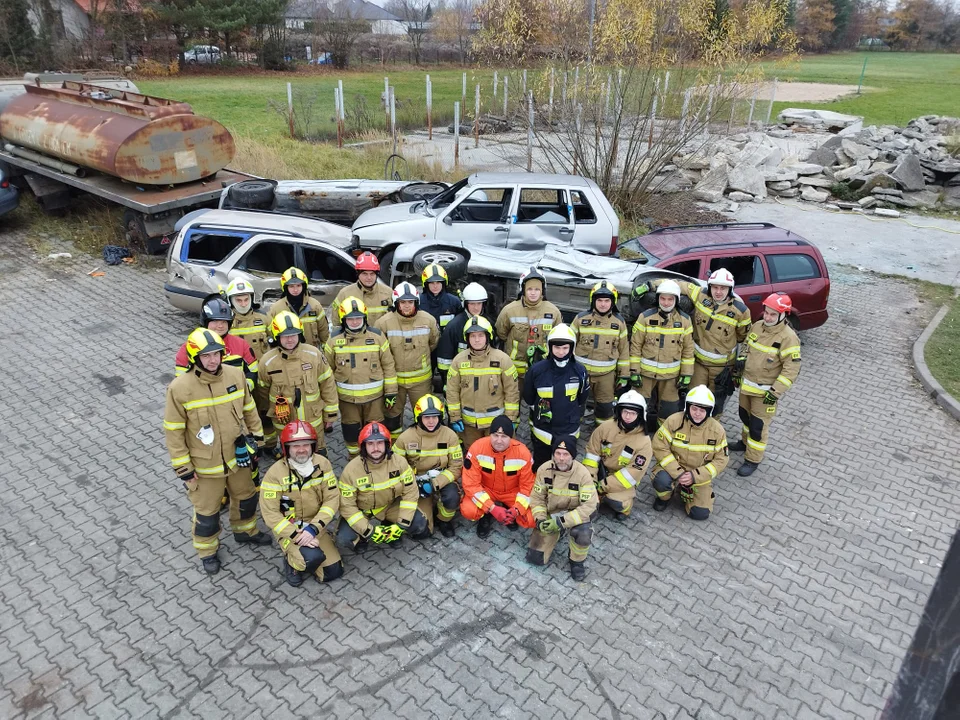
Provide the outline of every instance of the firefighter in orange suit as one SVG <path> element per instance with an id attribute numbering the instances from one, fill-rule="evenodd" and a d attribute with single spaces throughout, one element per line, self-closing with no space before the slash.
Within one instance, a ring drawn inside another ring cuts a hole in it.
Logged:
<path id="1" fill-rule="evenodd" d="M 284 573 L 287 583 L 295 587 L 300 586 L 306 577 L 313 575 L 322 583 L 341 577 L 343 570 L 342 559 L 328 530 L 339 509 L 340 495 L 337 479 L 327 458 L 316 452 L 318 436 L 314 426 L 301 420 L 295 420 L 284 427 L 279 435 L 283 458 L 270 467 L 260 486 L 260 506 L 264 521 L 271 530 L 284 554 Z"/>
<path id="2" fill-rule="evenodd" d="M 532 456 L 526 446 L 514 438 L 515 427 L 512 420 L 507 415 L 501 415 L 493 419 L 490 428 L 490 435 L 479 439 L 470 446 L 464 459 L 462 480 L 464 495 L 460 505 L 460 512 L 466 520 L 477 521 L 477 535 L 481 538 L 489 537 L 494 520 L 511 529 L 533 527 L 533 518 L 530 508 L 530 495 L 534 481 Z"/>

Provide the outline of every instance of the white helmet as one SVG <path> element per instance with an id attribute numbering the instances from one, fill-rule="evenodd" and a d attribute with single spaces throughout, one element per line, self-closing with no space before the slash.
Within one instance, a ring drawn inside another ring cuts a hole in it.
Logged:
<path id="1" fill-rule="evenodd" d="M 658 296 L 665 294 L 674 295 L 679 299 L 682 292 L 680 286 L 675 280 L 668 279 L 661 282 L 658 286 L 656 290 Z"/>
<path id="2" fill-rule="evenodd" d="M 408 282 L 400 282 L 393 291 L 393 297 L 394 305 L 400 301 L 411 301 L 419 302 L 419 292 L 413 284 Z"/>
<path id="3" fill-rule="evenodd" d="M 727 287 L 732 289 L 735 285 L 734 276 L 725 268 L 719 268 L 710 275 L 708 279 L 708 285 L 715 285 Z"/>
<path id="4" fill-rule="evenodd" d="M 553 344 L 568 343 L 572 345 L 576 345 L 576 336 L 567 324 L 562 323 L 555 326 L 549 333 L 547 339 L 548 346 Z"/>
<path id="5" fill-rule="evenodd" d="M 713 392 L 710 391 L 706 385 L 698 385 L 690 390 L 687 394 L 685 401 L 687 405 L 691 404 L 712 409 L 715 405 L 715 398 Z"/>
<path id="6" fill-rule="evenodd" d="M 235 310 L 243 315 L 248 314 L 253 308 L 253 303 L 255 296 L 253 288 L 249 282 L 241 279 L 235 279 L 228 284 L 226 291 L 226 296 L 229 303 Z M 238 309 L 232 299 L 233 297 L 247 293 L 250 297 L 250 303 L 244 311 Z"/>
<path id="7" fill-rule="evenodd" d="M 484 302 L 488 300 L 488 295 L 483 286 L 475 282 L 470 282 L 464 289 L 461 294 L 462 302 Z"/>
<path id="8" fill-rule="evenodd" d="M 645 412 L 646 410 L 646 401 L 642 394 L 635 390 L 631 389 L 624 393 L 616 402 L 616 407 L 621 408 L 633 408 Z"/>

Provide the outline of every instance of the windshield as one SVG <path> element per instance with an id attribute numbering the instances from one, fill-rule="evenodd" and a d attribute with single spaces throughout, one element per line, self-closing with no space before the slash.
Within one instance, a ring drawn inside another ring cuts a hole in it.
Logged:
<path id="1" fill-rule="evenodd" d="M 468 178 L 465 178 L 454 184 L 428 202 L 426 207 L 433 208 L 441 208 L 447 206 L 453 201 L 460 190 L 467 185 Z"/>

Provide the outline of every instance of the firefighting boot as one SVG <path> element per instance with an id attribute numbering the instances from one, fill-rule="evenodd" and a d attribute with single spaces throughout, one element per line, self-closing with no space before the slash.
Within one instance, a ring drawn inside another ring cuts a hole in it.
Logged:
<path id="1" fill-rule="evenodd" d="M 282 571 L 283 570 L 286 582 L 293 587 L 300 587 L 304 581 L 304 573 L 295 569 L 284 558 Z"/>
<path id="2" fill-rule="evenodd" d="M 261 531 L 254 535 L 234 533 L 234 538 L 238 544 L 268 545 L 272 542 L 270 536 Z"/>
<path id="3" fill-rule="evenodd" d="M 447 538 L 451 538 L 455 536 L 455 527 L 453 521 L 436 521 L 436 527 L 443 536 Z M 479 533 L 479 526 L 478 528 L 478 535 Z"/>
<path id="4" fill-rule="evenodd" d="M 202 565 L 205 572 L 212 575 L 218 573 L 222 567 L 216 554 L 215 555 L 202 559 Z"/>
<path id="5" fill-rule="evenodd" d="M 743 477 L 750 477 L 756 470 L 759 464 L 746 460 L 743 464 L 737 471 L 737 475 Z"/>
<path id="6" fill-rule="evenodd" d="M 574 561 L 570 560 L 570 573 L 573 580 L 579 582 L 584 580 L 586 576 L 586 571 L 584 561 Z"/>
<path id="7" fill-rule="evenodd" d="M 667 508 L 669 504 L 669 500 L 665 500 L 658 497 L 654 499 L 653 509 L 658 512 L 662 512 Z"/>
<path id="8" fill-rule="evenodd" d="M 492 515 L 486 513 L 477 523 L 477 536 L 482 539 L 488 538 L 492 530 L 494 519 Z"/>
<path id="9" fill-rule="evenodd" d="M 740 439 L 733 443 L 729 444 L 728 449 L 732 452 L 743 452 L 746 450 L 746 446 L 744 442 Z"/>

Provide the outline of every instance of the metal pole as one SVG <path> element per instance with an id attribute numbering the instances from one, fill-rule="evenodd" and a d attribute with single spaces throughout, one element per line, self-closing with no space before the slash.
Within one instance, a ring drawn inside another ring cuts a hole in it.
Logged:
<path id="1" fill-rule="evenodd" d="M 503 116 L 506 117 L 508 110 L 508 86 L 509 76 L 504 77 L 503 86 Z"/>
<path id="2" fill-rule="evenodd" d="M 477 83 L 475 91 L 475 121 L 474 125 L 475 143 L 475 148 L 479 147 L 480 110 L 480 84 Z"/>
<path id="3" fill-rule="evenodd" d="M 343 144 L 342 132 L 342 128 L 340 120 L 340 106 L 341 104 L 339 87 L 334 87 L 336 124 L 337 132 L 337 144 L 338 148 L 342 148 Z"/>
<path id="4" fill-rule="evenodd" d="M 551 66 L 549 96 L 548 107 L 548 128 L 552 126 L 552 118 L 554 98 L 554 68 Z"/>
<path id="5" fill-rule="evenodd" d="M 493 98 L 496 99 L 498 92 L 498 73 L 495 69 L 493 79 Z"/>
<path id="6" fill-rule="evenodd" d="M 288 114 L 288 120 L 290 136 L 291 138 L 295 138 L 294 123 L 294 116 L 292 96 L 292 85 L 289 81 L 287 84 Z"/>
<path id="7" fill-rule="evenodd" d="M 773 106 L 775 101 L 777 89 L 778 82 L 778 78 L 774 78 L 772 90 L 766 118 L 766 124 L 769 125 L 771 119 Z"/>
<path id="8" fill-rule="evenodd" d="M 685 92 L 681 112 L 680 127 L 681 140 L 686 131 L 687 125 L 687 118 L 692 90 L 692 88 L 688 88 Z"/>
<path id="9" fill-rule="evenodd" d="M 390 88 L 388 78 L 386 75 L 384 78 L 384 100 L 383 100 L 385 115 L 385 127 L 388 129 L 392 128 L 390 119 L 391 115 L 390 110 Z"/>
<path id="10" fill-rule="evenodd" d="M 865 74 L 865 70 L 867 65 L 868 56 L 865 56 L 862 68 L 861 74 L 858 85 L 857 95 L 861 94 L 862 85 Z"/>
<path id="11" fill-rule="evenodd" d="M 737 95 L 734 95 L 731 99 L 731 108 L 730 115 L 728 123 L 727 131 L 728 135 L 731 132 L 734 118 L 735 109 L 736 107 Z M 739 86 L 736 92 L 739 93 Z"/>
<path id="12" fill-rule="evenodd" d="M 460 149 L 459 145 L 460 133 L 460 103 L 455 101 L 454 106 L 454 165 L 455 169 L 459 168 L 459 153 Z"/>
<path id="13" fill-rule="evenodd" d="M 575 117 L 575 129 L 576 137 L 579 139 L 581 135 L 582 115 L 582 105 L 577 105 Z M 578 173 L 578 158 L 576 149 L 581 146 L 577 143 L 574 143 L 574 153 L 572 161 L 572 174 L 577 175 Z"/>
<path id="14" fill-rule="evenodd" d="M 574 78 L 574 82 L 572 102 L 575 104 L 577 103 L 578 88 L 579 80 L 579 69 L 578 65 L 575 69 Z"/>
<path id="15" fill-rule="evenodd" d="M 561 94 L 561 105 L 565 108 L 567 97 L 568 76 L 568 72 L 565 70 L 563 78 L 563 84 Z"/>
<path id="16" fill-rule="evenodd" d="M 522 76 L 522 94 L 526 94 L 527 90 L 527 70 L 524 68 Z"/>
<path id="17" fill-rule="evenodd" d="M 426 117 L 428 129 L 428 139 L 432 141 L 432 87 L 429 73 L 426 77 Z"/>
<path id="18" fill-rule="evenodd" d="M 342 139 L 345 134 L 345 98 L 342 80 L 338 80 L 339 98 L 340 103 L 339 108 L 338 123 L 340 127 L 340 134 Z"/>
<path id="19" fill-rule="evenodd" d="M 528 94 L 528 118 L 527 141 L 527 171 L 532 172 L 533 129 L 534 122 L 533 94 L 531 90 Z"/>
<path id="20" fill-rule="evenodd" d="M 604 117 L 604 122 L 607 122 L 609 117 L 610 102 L 612 81 L 612 76 L 608 73 L 605 96 Z"/>
<path id="21" fill-rule="evenodd" d="M 588 46 L 588 51 L 587 58 L 588 64 L 592 64 L 593 37 L 594 33 L 595 12 L 596 0 L 590 0 L 589 11 L 589 23 Z"/>
<path id="22" fill-rule="evenodd" d="M 396 112 L 395 101 L 395 89 L 392 85 L 389 89 L 389 104 L 390 126 L 393 143 L 393 152 L 395 155 L 397 148 Z"/>
<path id="23" fill-rule="evenodd" d="M 709 89 L 708 101 L 706 109 L 706 115 L 705 120 L 704 127 L 707 132 L 709 131 L 709 126 L 714 98 L 715 93 L 716 89 L 714 85 L 711 85 Z"/>
<path id="24" fill-rule="evenodd" d="M 755 86 L 753 95 L 751 100 L 749 113 L 747 127 L 749 131 L 752 127 L 752 120 L 754 112 L 755 106 L 759 91 L 759 81 L 755 81 Z"/>
<path id="25" fill-rule="evenodd" d="M 462 75 L 462 96 L 461 100 L 465 105 L 465 100 L 467 89 L 467 74 L 464 72 Z"/>
<path id="26" fill-rule="evenodd" d="M 657 108 L 660 80 L 657 76 L 652 95 L 652 99 L 648 125 L 648 154 L 653 142 L 653 129 L 656 119 Z"/>

